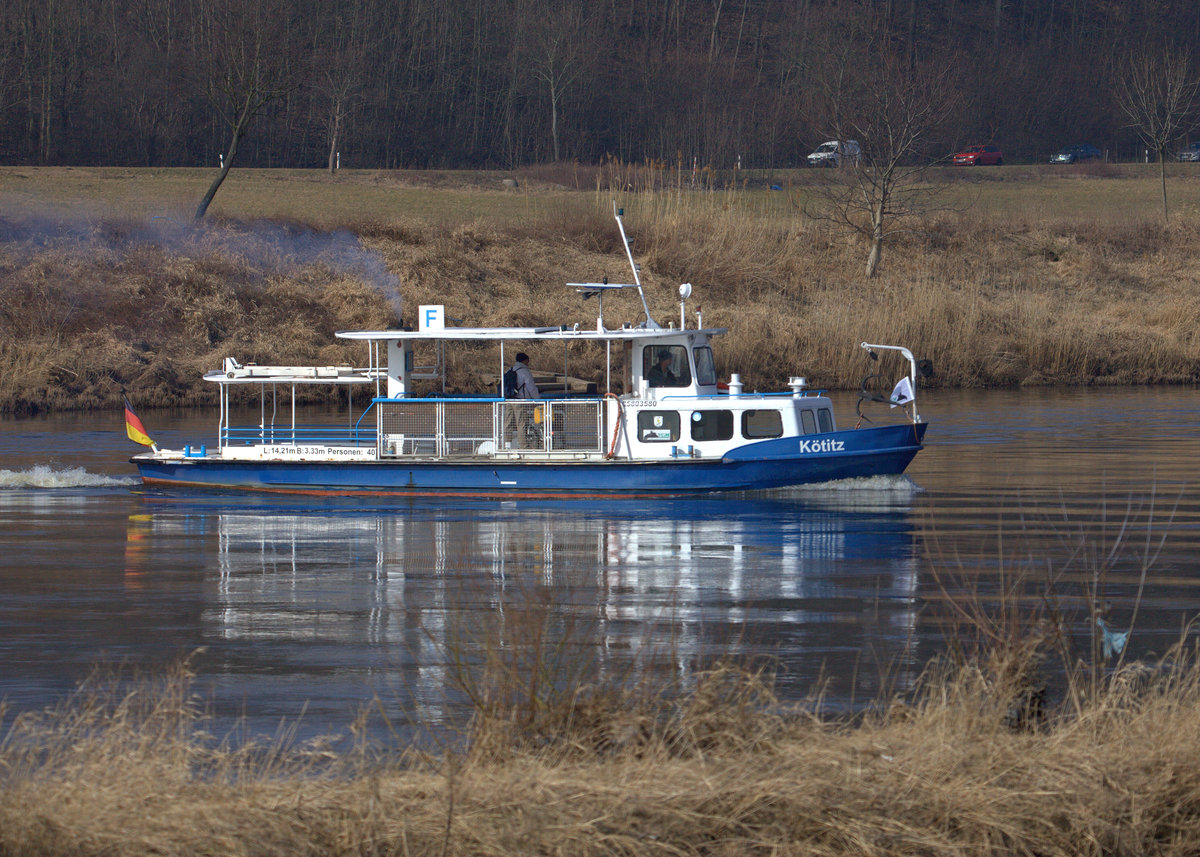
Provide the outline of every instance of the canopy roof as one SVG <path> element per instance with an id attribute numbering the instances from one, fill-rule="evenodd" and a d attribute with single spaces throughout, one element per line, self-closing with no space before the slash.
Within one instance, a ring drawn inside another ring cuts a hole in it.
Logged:
<path id="1" fill-rule="evenodd" d="M 648 339 L 661 339 L 699 333 L 709 337 L 727 333 L 727 328 L 714 328 L 696 329 L 631 327 L 597 330 L 565 325 L 544 327 L 449 327 L 420 330 L 389 330 L 337 331 L 336 336 L 343 339 L 384 341 L 397 340 L 545 340 L 561 341 L 570 340 L 594 341 Z"/>

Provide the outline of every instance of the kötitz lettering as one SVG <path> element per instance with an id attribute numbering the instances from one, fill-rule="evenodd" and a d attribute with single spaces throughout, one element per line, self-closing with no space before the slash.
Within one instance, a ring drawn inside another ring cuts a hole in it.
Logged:
<path id="1" fill-rule="evenodd" d="M 825 439 L 820 440 L 801 440 L 799 446 L 799 452 L 803 454 L 808 454 L 834 452 L 839 452 L 844 451 L 844 442 L 839 440 Z"/>

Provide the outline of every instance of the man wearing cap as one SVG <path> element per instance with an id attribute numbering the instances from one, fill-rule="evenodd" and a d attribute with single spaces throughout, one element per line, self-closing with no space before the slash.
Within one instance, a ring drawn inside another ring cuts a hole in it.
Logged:
<path id="1" fill-rule="evenodd" d="M 678 378 L 671 370 L 672 355 L 668 349 L 658 351 L 657 361 L 648 372 L 647 379 L 650 387 L 670 387 L 679 386 Z"/>

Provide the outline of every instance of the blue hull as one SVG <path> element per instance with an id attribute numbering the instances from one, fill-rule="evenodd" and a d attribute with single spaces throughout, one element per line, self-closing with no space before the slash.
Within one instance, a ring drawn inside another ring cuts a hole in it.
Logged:
<path id="1" fill-rule="evenodd" d="M 210 457 L 171 461 L 134 458 L 145 485 L 322 495 L 342 495 L 579 498 L 606 496 L 638 497 L 688 495 L 712 492 L 760 490 L 850 478 L 901 474 L 922 446 L 926 423 L 862 429 L 757 442 L 733 450 L 721 460 L 675 459 L 651 462 L 605 461 L 556 462 L 480 460 L 393 460 L 357 462 L 226 461 Z"/>

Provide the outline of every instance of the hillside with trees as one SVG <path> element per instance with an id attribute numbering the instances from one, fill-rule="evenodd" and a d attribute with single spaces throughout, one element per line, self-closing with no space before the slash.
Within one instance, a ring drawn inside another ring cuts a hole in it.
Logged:
<path id="1" fill-rule="evenodd" d="M 945 153 L 964 143 L 997 142 L 1010 162 L 1042 160 L 1064 143 L 1091 141 L 1115 160 L 1137 159 L 1145 148 L 1116 97 L 1129 58 L 1167 50 L 1190 55 L 1200 43 L 1200 6 L 1192 0 L 610 0 L 464 0 L 452 3 L 423 0 L 17 0 L 0 6 L 0 162 L 35 165 L 213 166 L 235 147 L 240 166 L 398 168 L 509 168 L 558 160 L 693 163 L 718 167 L 792 167 L 829 134 L 837 114 L 829 94 L 875 87 L 882 67 L 941 70 L 951 111 L 925 142 L 925 151 Z"/>

